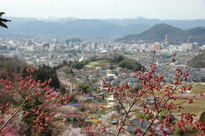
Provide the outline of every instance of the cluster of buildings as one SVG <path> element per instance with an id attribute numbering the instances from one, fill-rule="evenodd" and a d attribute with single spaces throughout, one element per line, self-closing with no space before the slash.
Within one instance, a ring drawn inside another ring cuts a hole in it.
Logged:
<path id="1" fill-rule="evenodd" d="M 69 62 L 70 61 L 81 61 L 87 58 L 86 56 L 91 54 L 100 55 L 102 54 L 107 55 L 117 54 L 128 55 L 133 55 L 132 59 L 135 59 L 141 63 L 147 68 L 148 68 L 150 62 L 152 57 L 149 56 L 153 55 L 149 52 L 152 50 L 155 50 L 157 54 L 156 59 L 159 69 L 166 65 L 166 64 L 170 59 L 174 52 L 179 57 L 190 58 L 196 56 L 196 51 L 205 49 L 205 45 L 199 46 L 196 42 L 192 43 L 187 42 L 180 45 L 167 45 L 163 43 L 148 43 L 144 42 L 128 43 L 123 43 L 111 41 L 97 41 L 83 40 L 85 41 L 77 40 L 68 40 L 69 42 L 66 41 L 66 39 L 46 39 L 48 40 L 42 39 L 20 39 L 15 37 L 13 38 L 0 38 L 0 54 L 10 56 L 14 56 L 26 61 L 28 63 L 32 65 L 38 66 L 44 64 L 53 67 L 57 66 L 63 63 L 63 61 Z M 188 60 L 178 58 L 171 66 L 174 70 L 175 67 L 181 66 L 186 69 L 186 61 Z M 192 69 L 193 75 L 204 76 L 204 69 Z M 111 83 L 116 84 L 118 83 L 117 79 Z M 129 80 L 128 83 L 132 84 Z M 171 74 L 171 69 L 169 69 Z M 196 77 L 192 79 L 197 79 Z"/>
<path id="2" fill-rule="evenodd" d="M 12 38 L 13 39 L 0 39 L 0 54 L 10 56 L 14 56 L 26 61 L 28 63 L 32 65 L 38 66 L 44 64 L 53 67 L 57 66 L 63 63 L 63 61 L 69 62 L 80 61 L 87 59 L 89 55 L 95 54 L 96 55 L 106 55 L 119 54 L 126 55 L 131 59 L 137 60 L 139 62 L 148 70 L 149 66 L 152 61 L 152 55 L 151 50 L 156 50 L 156 56 L 155 61 L 157 66 L 156 73 L 161 73 L 166 66 L 171 60 L 173 53 L 177 53 L 176 54 L 178 58 L 171 63 L 170 63 L 168 67 L 164 73 L 164 83 L 171 83 L 174 79 L 174 75 L 176 68 L 181 67 L 184 72 L 187 67 L 187 60 L 197 55 L 196 50 L 205 50 L 205 45 L 199 47 L 197 43 L 184 43 L 180 45 L 167 45 L 159 43 L 124 43 L 105 41 L 101 42 L 97 41 L 73 41 L 71 40 L 67 43 L 65 39 L 59 40 L 54 39 L 45 41 L 46 40 L 28 40 Z M 126 71 L 119 67 L 114 68 L 109 64 L 105 64 L 105 68 L 97 64 L 97 62 L 93 62 L 93 65 L 85 67 L 95 67 L 88 70 L 86 68 L 82 70 L 76 71 L 72 79 L 71 78 L 67 78 L 66 74 L 62 71 L 57 72 L 61 83 L 66 89 L 71 91 L 76 90 L 77 82 L 81 82 L 88 83 L 92 82 L 94 88 L 98 90 L 102 90 L 103 81 L 97 82 L 100 77 L 113 86 L 121 85 L 125 83 L 133 88 L 137 87 L 140 83 L 139 79 L 136 77 L 136 73 L 132 71 Z M 205 68 L 191 68 L 189 73 L 188 82 L 200 82 L 203 77 L 205 79 Z M 93 103 L 97 101 L 107 100 L 108 105 L 117 102 L 112 98 L 105 98 L 104 93 L 100 93 L 92 96 L 86 96 L 81 98 L 81 101 L 85 102 L 89 102 Z M 86 116 L 79 114 L 69 114 L 65 116 L 67 121 L 82 121 Z M 145 129 L 146 127 L 141 123 L 139 119 L 129 119 L 130 123 L 134 123 L 135 125 Z M 132 126 L 126 126 L 127 131 L 133 132 Z M 157 131 L 159 131 L 159 126 L 160 122 L 159 121 L 155 123 L 157 127 Z M 152 98 L 146 98 L 147 103 L 151 103 Z M 74 105 L 66 105 L 71 106 L 79 107 L 79 103 L 74 103 Z"/>

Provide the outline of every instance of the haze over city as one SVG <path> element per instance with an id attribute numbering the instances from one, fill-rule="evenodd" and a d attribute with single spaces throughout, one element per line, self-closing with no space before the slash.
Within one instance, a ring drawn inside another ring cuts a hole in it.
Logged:
<path id="1" fill-rule="evenodd" d="M 143 17 L 147 18 L 168 19 L 199 19 L 205 19 L 205 4 L 205 0 L 42 0 L 3 0 L 1 2 L 0 9 L 5 12 L 6 12 L 6 16 L 21 17 L 35 17 L 39 18 L 56 17 L 72 17 L 89 19 L 98 18 L 128 18 Z"/>

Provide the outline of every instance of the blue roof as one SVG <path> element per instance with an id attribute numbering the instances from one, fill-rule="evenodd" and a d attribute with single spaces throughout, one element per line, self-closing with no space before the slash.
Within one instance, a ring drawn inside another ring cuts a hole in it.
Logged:
<path id="1" fill-rule="evenodd" d="M 71 104 L 66 104 L 66 106 L 79 107 L 79 103 L 78 102 L 74 102 Z"/>
<path id="2" fill-rule="evenodd" d="M 82 100 L 94 100 L 94 97 L 83 97 Z"/>

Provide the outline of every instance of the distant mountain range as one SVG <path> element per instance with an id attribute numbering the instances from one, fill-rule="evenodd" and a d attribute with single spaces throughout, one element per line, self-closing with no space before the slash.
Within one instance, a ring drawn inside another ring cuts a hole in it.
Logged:
<path id="1" fill-rule="evenodd" d="M 39 20 L 31 19 L 31 18 L 26 20 L 26 19 L 19 20 L 16 18 L 13 19 L 13 21 L 11 17 L 12 22 L 7 24 L 9 28 L 8 30 L 0 28 L 0 34 L 4 34 L 10 35 L 8 34 L 18 35 L 16 34 L 23 35 L 36 35 L 40 34 L 47 35 L 61 35 L 82 36 L 107 36 L 107 37 L 111 36 L 116 37 L 123 36 L 129 34 L 137 34 L 142 32 L 150 28 L 149 26 L 138 24 L 131 24 L 124 26 L 100 20 L 94 19 L 82 19 L 54 20 L 50 21 L 46 20 Z"/>
<path id="2" fill-rule="evenodd" d="M 139 34 L 149 29 L 153 26 L 157 24 L 165 23 L 185 30 L 197 27 L 205 27 L 205 20 L 170 20 L 148 19 L 144 18 L 124 19 L 88 19 L 66 18 L 62 18 L 58 19 L 54 18 L 41 19 L 31 18 L 24 18 L 8 17 L 4 17 L 11 20 L 13 22 L 7 23 L 9 28 L 8 30 L 0 28 L 0 35 L 59 35 L 82 36 L 89 36 L 120 37 L 131 34 Z"/>
<path id="3" fill-rule="evenodd" d="M 139 34 L 136 34 L 128 35 L 124 37 L 115 40 L 117 41 L 121 41 L 128 42 L 133 41 L 144 40 L 147 42 L 164 42 L 165 38 L 165 35 L 167 35 L 169 44 L 178 44 L 188 42 L 186 41 L 190 38 L 189 42 L 197 42 L 201 44 L 205 44 L 205 27 L 198 27 L 191 29 L 187 30 L 183 30 L 179 28 L 166 24 L 159 24 L 155 25 L 148 30 Z"/>

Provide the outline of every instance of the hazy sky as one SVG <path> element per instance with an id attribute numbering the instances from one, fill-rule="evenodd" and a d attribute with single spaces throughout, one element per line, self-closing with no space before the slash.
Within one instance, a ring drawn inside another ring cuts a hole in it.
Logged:
<path id="1" fill-rule="evenodd" d="M 144 17 L 148 18 L 169 19 L 205 19 L 205 0 L 0 0 L 0 11 L 6 12 L 6 16 L 25 17 L 67 17 L 88 18 L 127 18 Z"/>

